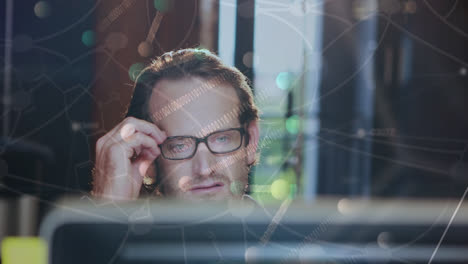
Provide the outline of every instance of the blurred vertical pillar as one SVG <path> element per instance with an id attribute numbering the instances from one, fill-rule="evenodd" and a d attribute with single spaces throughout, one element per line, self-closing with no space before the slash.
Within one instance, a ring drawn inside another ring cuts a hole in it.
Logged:
<path id="1" fill-rule="evenodd" d="M 14 220 L 16 220 L 16 213 L 15 215 L 16 210 L 13 204 L 14 199 L 10 198 L 2 197 L 0 197 L 0 241 L 2 241 L 5 237 L 16 234 L 13 230 L 16 230 L 16 225 Z"/>
<path id="2" fill-rule="evenodd" d="M 253 83 L 254 77 L 254 73 L 252 67 L 254 40 L 254 32 L 255 10 L 255 0 L 237 0 L 236 27 L 235 42 L 234 65 L 239 70 Z M 248 179 L 250 187 L 253 182 L 252 176 L 254 171 L 251 171 Z M 255 95 L 255 90 L 253 86 L 252 91 Z"/>
<path id="3" fill-rule="evenodd" d="M 356 56 L 356 68 L 361 70 L 355 78 L 355 91 L 353 100 L 355 105 L 354 114 L 356 118 L 350 131 L 355 133 L 359 137 L 353 140 L 351 148 L 358 151 L 351 154 L 350 169 L 352 180 L 349 186 L 349 194 L 355 196 L 360 196 L 369 197 L 371 192 L 370 188 L 371 184 L 371 162 L 372 142 L 368 140 L 363 140 L 359 136 L 362 131 L 369 131 L 373 128 L 374 108 L 374 98 L 376 85 L 375 78 L 375 59 L 376 51 L 378 46 L 377 33 L 378 18 L 377 14 L 369 13 L 356 32 L 357 42 L 353 49 Z M 378 11 L 378 2 L 374 0 L 366 1 L 367 10 Z"/>
<path id="4" fill-rule="evenodd" d="M 39 208 L 39 202 L 37 198 L 33 196 L 29 195 L 22 195 L 18 200 L 18 236 L 33 236 L 37 235 L 38 216 Z"/>
<path id="5" fill-rule="evenodd" d="M 319 142 L 317 138 L 320 126 L 320 120 L 319 116 L 320 110 L 320 93 L 319 89 L 321 80 L 322 62 L 321 49 L 322 51 L 323 20 L 323 16 L 319 14 L 323 12 L 324 5 L 319 4 L 321 0 L 304 2 L 314 7 L 317 13 L 309 13 L 304 18 L 304 34 L 312 45 L 312 50 L 305 50 L 304 59 L 304 90 L 302 94 L 304 102 L 300 105 L 307 105 L 304 108 L 303 131 L 304 135 L 303 160 L 303 173 L 302 182 L 300 187 L 305 201 L 310 201 L 315 199 L 318 191 L 318 181 L 319 177 L 318 170 Z"/>
<path id="6" fill-rule="evenodd" d="M 251 60 L 252 56 L 249 56 L 249 54 L 253 54 L 254 38 L 255 5 L 255 0 L 237 0 L 236 34 L 235 37 L 235 49 L 234 62 L 235 66 L 251 80 L 253 80 L 254 74 L 253 70 L 250 63 L 246 63 L 245 64 L 246 60 Z"/>
<path id="7" fill-rule="evenodd" d="M 218 53 L 218 49 L 219 15 L 219 0 L 200 0 L 200 6 L 199 10 L 200 14 L 200 46 L 215 52 Z"/>
<path id="8" fill-rule="evenodd" d="M 12 62 L 12 53 L 13 43 L 12 39 L 13 31 L 13 12 L 14 0 L 6 0 L 5 5 L 5 17 L 1 20 L 5 19 L 4 36 L 5 41 L 4 50 L 4 61 L 2 97 L 3 112 L 2 113 L 2 131 L 5 138 L 9 136 L 10 119 L 11 95 L 11 84 Z"/>
<path id="9" fill-rule="evenodd" d="M 371 181 L 371 141 L 365 140 L 364 135 L 373 127 L 375 79 L 374 68 L 374 56 L 378 45 L 377 36 L 377 18 L 378 2 L 374 0 L 367 0 L 363 1 L 338 2 L 325 6 L 325 13 L 344 19 L 340 22 L 326 17 L 324 23 L 324 39 L 323 46 L 327 48 L 322 56 L 327 67 L 323 73 L 323 81 L 321 87 L 321 108 L 320 117 L 321 121 L 319 171 L 319 194 L 328 195 L 369 196 Z M 356 23 L 352 30 L 347 31 L 350 26 L 343 21 L 350 21 Z M 334 39 L 342 33 L 342 37 L 335 42 Z"/>
<path id="10" fill-rule="evenodd" d="M 237 6 L 237 3 L 229 0 L 219 0 L 219 5 L 218 36 L 219 38 L 218 53 L 220 57 L 224 63 L 230 66 L 234 66 L 234 57 L 236 33 Z"/>

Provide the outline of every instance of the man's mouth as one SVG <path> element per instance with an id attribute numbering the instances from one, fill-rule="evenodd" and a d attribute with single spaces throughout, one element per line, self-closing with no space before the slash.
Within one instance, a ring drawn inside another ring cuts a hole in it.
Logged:
<path id="1" fill-rule="evenodd" d="M 224 186 L 225 185 L 221 182 L 214 182 L 216 183 L 203 184 L 197 185 L 190 189 L 189 191 L 193 193 L 200 194 L 208 193 L 212 193 L 220 191 Z"/>

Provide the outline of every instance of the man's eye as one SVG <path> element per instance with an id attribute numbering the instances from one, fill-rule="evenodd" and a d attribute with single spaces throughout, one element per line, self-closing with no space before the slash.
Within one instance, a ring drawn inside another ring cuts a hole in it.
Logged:
<path id="1" fill-rule="evenodd" d="M 228 142 L 230 138 L 228 136 L 224 135 L 222 136 L 220 136 L 215 139 L 216 141 L 216 143 L 224 143 Z"/>
<path id="2" fill-rule="evenodd" d="M 182 152 L 188 149 L 188 145 L 186 144 L 175 144 L 170 146 L 170 150 L 174 152 Z"/>

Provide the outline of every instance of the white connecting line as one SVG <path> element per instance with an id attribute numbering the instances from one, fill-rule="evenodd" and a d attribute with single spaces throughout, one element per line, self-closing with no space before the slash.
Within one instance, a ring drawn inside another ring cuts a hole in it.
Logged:
<path id="1" fill-rule="evenodd" d="M 279 209 L 273 218 L 271 222 L 263 236 L 262 235 L 261 241 L 264 246 L 268 242 L 272 234 L 273 234 L 284 215 L 292 201 L 292 199 L 288 197 L 281 205 Z"/>
<path id="2" fill-rule="evenodd" d="M 452 222 L 456 215 L 460 207 L 468 192 L 468 187 L 467 187 L 458 204 L 447 226 L 442 235 L 440 240 L 437 245 L 428 263 L 428 264 L 432 264 L 431 263 L 439 248 L 446 234 L 450 227 Z"/>

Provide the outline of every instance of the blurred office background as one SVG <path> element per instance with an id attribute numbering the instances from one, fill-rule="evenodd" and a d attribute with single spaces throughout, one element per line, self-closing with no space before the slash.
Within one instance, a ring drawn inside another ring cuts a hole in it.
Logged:
<path id="1" fill-rule="evenodd" d="M 0 142 L 0 235 L 34 234 L 45 211 L 62 195 L 86 196 L 90 188 L 95 141 L 119 122 L 130 99 L 134 77 L 151 58 L 169 50 L 191 47 L 207 48 L 219 54 L 226 63 L 236 66 L 252 80 L 257 102 L 262 111 L 260 163 L 251 174 L 251 193 L 260 202 L 280 201 L 288 197 L 312 201 L 323 196 L 379 198 L 458 199 L 468 186 L 468 118 L 466 104 L 468 97 L 468 2 L 456 0 L 170 0 L 71 1 L 3 0 L 0 4 L 0 31 L 1 61 L 2 134 Z"/>

